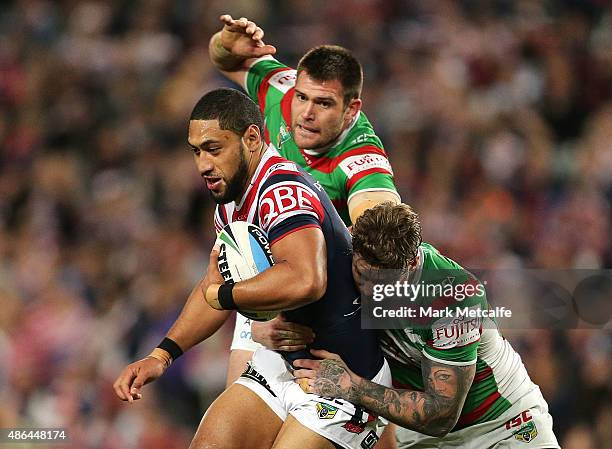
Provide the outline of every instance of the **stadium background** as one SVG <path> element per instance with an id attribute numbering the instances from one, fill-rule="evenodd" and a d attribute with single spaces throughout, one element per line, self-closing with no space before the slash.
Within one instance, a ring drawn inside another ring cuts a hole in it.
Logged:
<path id="1" fill-rule="evenodd" d="M 437 1 L 380 0 L 294 1 L 235 0 L 67 1 L 24 0 L 1 3 L 0 19 L 0 427 L 20 426 L 67 427 L 76 448 L 186 448 L 203 411 L 223 387 L 231 327 L 179 360 L 159 382 L 145 388 L 145 399 L 130 407 L 116 399 L 110 385 L 126 363 L 148 353 L 160 340 L 205 267 L 213 239 L 212 204 L 197 174 L 186 141 L 187 113 L 205 90 L 229 84 L 212 67 L 207 58 L 207 40 L 219 28 L 218 15 L 223 12 L 246 16 L 261 24 L 282 61 L 294 65 L 306 49 L 321 43 L 338 43 L 353 50 L 365 66 L 364 109 L 385 143 L 401 194 L 422 216 L 425 239 L 469 267 L 610 268 L 612 264 L 610 202 L 612 195 L 612 9 L 609 1 Z M 548 400 L 562 448 L 573 449 L 612 447 L 611 334 L 583 324 L 584 329 L 565 331 L 536 330 L 506 333 Z"/>

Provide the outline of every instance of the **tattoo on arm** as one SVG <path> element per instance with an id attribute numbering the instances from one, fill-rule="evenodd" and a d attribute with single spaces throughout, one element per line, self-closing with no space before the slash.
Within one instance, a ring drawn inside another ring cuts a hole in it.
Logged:
<path id="1" fill-rule="evenodd" d="M 475 365 L 465 366 L 454 366 L 435 362 L 423 357 L 422 366 L 422 371 L 425 387 L 424 391 L 400 390 L 386 387 L 360 378 L 357 384 L 352 386 L 352 397 L 347 399 L 383 416 L 398 425 L 412 429 L 428 435 L 445 436 L 455 425 L 459 416 L 475 374 Z"/>
<path id="2" fill-rule="evenodd" d="M 319 370 L 319 374 L 315 382 L 314 386 L 319 395 L 329 397 L 334 397 L 343 398 L 352 401 L 351 399 L 354 394 L 355 387 L 351 381 L 351 377 L 345 364 L 341 362 L 332 359 L 322 360 Z"/>

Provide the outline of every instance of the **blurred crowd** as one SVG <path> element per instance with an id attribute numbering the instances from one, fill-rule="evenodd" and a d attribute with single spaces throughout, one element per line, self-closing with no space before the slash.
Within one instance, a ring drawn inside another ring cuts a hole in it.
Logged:
<path id="1" fill-rule="evenodd" d="M 232 326 L 230 322 L 214 338 L 180 358 L 160 381 L 144 388 L 144 399 L 130 406 L 115 398 L 111 384 L 125 364 L 148 353 L 162 338 L 205 269 L 214 237 L 211 201 L 196 170 L 186 141 L 188 112 L 206 90 L 229 84 L 211 65 L 207 56 L 208 39 L 220 28 L 220 13 L 252 18 L 266 30 L 265 40 L 278 47 L 278 59 L 292 66 L 309 47 L 332 42 L 352 49 L 365 66 L 364 109 L 385 144 L 404 201 L 414 206 L 422 218 L 425 239 L 465 266 L 477 268 L 612 268 L 612 5 L 606 0 L 467 0 L 455 1 L 425 0 L 134 0 L 82 1 L 19 0 L 2 2 L 0 12 L 0 427 L 67 427 L 72 447 L 144 449 L 186 448 L 204 410 L 223 388 Z M 567 449 L 612 448 L 612 343 L 609 323 L 606 331 L 582 322 L 577 330 L 540 329 L 506 333 L 548 401 L 561 445 Z"/>

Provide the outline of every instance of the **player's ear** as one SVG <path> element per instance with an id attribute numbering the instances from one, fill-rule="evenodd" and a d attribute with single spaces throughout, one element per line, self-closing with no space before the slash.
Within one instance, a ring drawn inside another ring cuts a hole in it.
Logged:
<path id="1" fill-rule="evenodd" d="M 419 261 L 419 256 L 417 255 L 413 260 L 408 263 L 408 267 L 410 270 L 414 270 L 417 266 Z"/>
<path id="2" fill-rule="evenodd" d="M 345 112 L 345 120 L 348 121 L 352 121 L 356 115 L 360 112 L 362 105 L 362 100 L 358 98 L 353 98 L 355 99 L 350 100 Z"/>
<path id="3" fill-rule="evenodd" d="M 263 140 L 262 132 L 257 125 L 251 124 L 247 129 L 243 135 L 242 140 L 245 146 L 248 148 L 249 152 L 253 152 L 259 149 Z"/>

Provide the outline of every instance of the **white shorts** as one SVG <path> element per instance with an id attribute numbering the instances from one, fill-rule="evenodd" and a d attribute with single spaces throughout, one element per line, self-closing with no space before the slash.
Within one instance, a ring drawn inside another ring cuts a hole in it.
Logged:
<path id="1" fill-rule="evenodd" d="M 254 342 L 251 337 L 251 324 L 252 320 L 236 312 L 236 319 L 232 342 L 231 345 L 230 350 L 244 350 L 253 352 L 260 348 L 264 348 L 261 344 Z"/>
<path id="2" fill-rule="evenodd" d="M 453 448 L 478 449 L 495 449 L 510 448 L 515 449 L 560 448 L 556 438 L 553 432 L 552 417 L 548 412 L 548 406 L 538 387 L 534 384 L 534 388 L 498 418 L 484 423 L 478 424 L 453 432 L 442 438 L 438 438 L 418 433 L 398 426 L 396 433 L 398 449 Z"/>
<path id="3" fill-rule="evenodd" d="M 285 422 L 289 413 L 303 425 L 320 435 L 346 449 L 371 449 L 378 440 L 386 421 L 369 413 L 363 409 L 343 400 L 326 398 L 313 394 L 306 394 L 295 381 L 293 376 L 288 369 L 289 365 L 275 352 L 263 348 L 256 351 L 247 369 L 236 382 L 247 387 L 261 397 L 272 410 Z M 391 375 L 387 361 L 372 381 L 387 386 L 391 385 Z"/>

